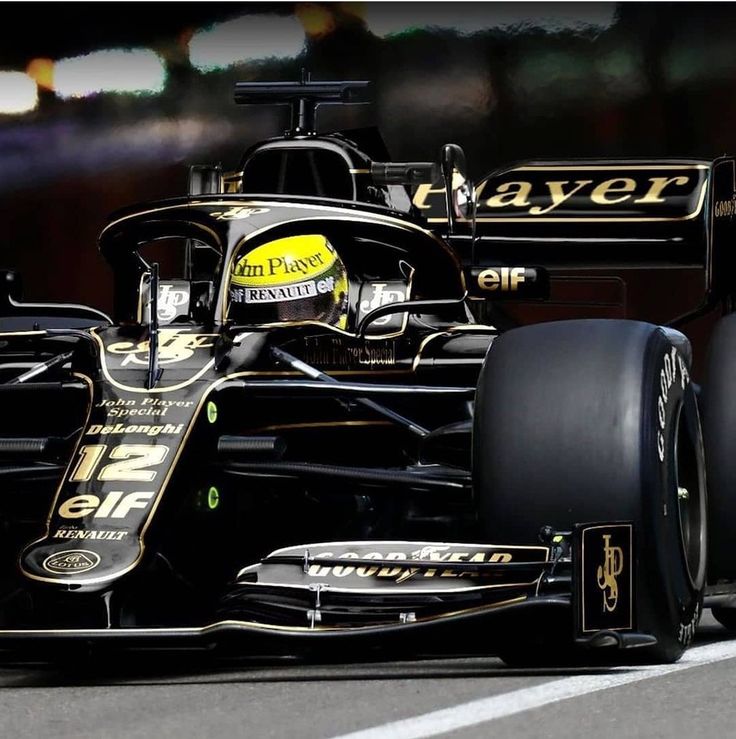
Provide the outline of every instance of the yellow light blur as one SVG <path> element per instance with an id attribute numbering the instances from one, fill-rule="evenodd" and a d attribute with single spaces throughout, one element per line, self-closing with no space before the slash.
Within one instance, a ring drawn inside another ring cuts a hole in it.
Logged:
<path id="1" fill-rule="evenodd" d="M 53 60 L 46 58 L 34 58 L 28 65 L 26 69 L 26 74 L 35 81 L 39 88 L 47 90 L 53 90 L 54 76 L 54 64 Z"/>
<path id="2" fill-rule="evenodd" d="M 359 20 L 365 20 L 365 2 L 337 2 L 336 7 L 343 13 L 352 16 Z"/>
<path id="3" fill-rule="evenodd" d="M 336 24 L 333 14 L 325 7 L 315 3 L 301 3 L 296 6 L 295 12 L 306 32 L 310 36 L 319 38 L 327 35 L 335 30 Z"/>

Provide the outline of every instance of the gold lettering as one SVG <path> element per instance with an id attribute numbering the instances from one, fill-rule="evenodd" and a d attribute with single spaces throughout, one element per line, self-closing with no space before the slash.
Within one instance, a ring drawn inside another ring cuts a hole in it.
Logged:
<path id="1" fill-rule="evenodd" d="M 663 190 L 670 184 L 679 185 L 686 185 L 690 178 L 685 176 L 669 177 L 652 177 L 648 179 L 651 184 L 649 191 L 642 197 L 633 201 L 636 204 L 653 204 L 666 202 L 661 195 Z"/>
<path id="2" fill-rule="evenodd" d="M 488 561 L 492 563 L 506 563 L 512 561 L 512 556 L 510 553 L 502 552 L 494 552 Z"/>
<path id="3" fill-rule="evenodd" d="M 66 500 L 59 508 L 59 515 L 65 518 L 81 518 L 93 512 L 100 503 L 100 499 L 94 495 L 79 495 Z"/>
<path id="4" fill-rule="evenodd" d="M 525 268 L 515 267 L 510 270 L 509 290 L 514 291 L 518 291 L 518 284 L 525 282 Z"/>
<path id="5" fill-rule="evenodd" d="M 333 568 L 332 574 L 336 577 L 345 577 L 351 574 L 355 571 L 355 566 L 344 566 L 338 565 Z M 358 559 L 358 554 L 354 552 L 347 552 L 342 554 L 340 558 L 345 559 Z"/>
<path id="6" fill-rule="evenodd" d="M 481 290 L 494 291 L 499 288 L 500 277 L 497 271 L 492 269 L 484 269 L 478 276 L 478 284 Z"/>
<path id="7" fill-rule="evenodd" d="M 378 572 L 378 577 L 394 577 L 398 575 L 402 572 L 402 567 L 384 567 Z M 403 552 L 389 552 L 385 559 L 390 560 L 398 560 L 406 558 Z"/>
<path id="8" fill-rule="evenodd" d="M 614 178 L 605 181 L 597 185 L 593 190 L 591 194 L 591 199 L 594 203 L 602 205 L 616 204 L 622 202 L 630 197 L 630 193 L 636 189 L 636 181 L 630 178 Z M 609 194 L 617 194 L 619 193 L 626 193 L 615 197 L 609 197 Z"/>
<path id="9" fill-rule="evenodd" d="M 532 215 L 542 215 L 550 212 L 574 195 L 583 188 L 593 182 L 592 180 L 575 180 L 575 186 L 569 192 L 565 192 L 564 187 L 570 181 L 548 181 L 546 184 L 549 190 L 552 204 L 545 208 L 538 206 L 530 208 L 529 213 Z"/>
<path id="10" fill-rule="evenodd" d="M 356 574 L 361 577 L 366 577 L 375 576 L 378 571 L 378 566 L 374 566 L 368 567 L 363 566 L 356 569 Z M 382 555 L 377 552 L 369 552 L 362 558 L 367 559 L 381 559 Z"/>
<path id="11" fill-rule="evenodd" d="M 528 207 L 530 203 L 528 199 L 532 189 L 531 183 L 523 181 L 517 181 L 504 183 L 498 186 L 495 194 L 485 202 L 488 207 L 494 208 L 510 206 L 517 207 Z M 513 185 L 517 189 L 511 189 Z"/>
<path id="12" fill-rule="evenodd" d="M 445 190 L 444 185 L 436 188 L 426 184 L 420 184 L 418 187 L 413 200 L 414 205 L 419 209 L 427 209 L 431 208 L 431 205 L 426 204 L 427 198 L 433 194 L 443 194 Z"/>
<path id="13" fill-rule="evenodd" d="M 96 511 L 95 518 L 106 518 L 111 516 L 113 510 L 124 494 L 123 492 L 119 491 L 109 493 L 103 502 Z"/>
<path id="14" fill-rule="evenodd" d="M 329 575 L 331 570 L 331 566 L 322 566 L 318 564 L 312 564 L 309 566 L 308 575 L 311 576 L 318 576 L 323 577 Z M 330 552 L 325 552 L 318 555 L 322 558 L 327 558 L 334 557 L 334 553 Z"/>
<path id="15" fill-rule="evenodd" d="M 611 534 L 603 534 L 604 550 L 603 554 L 604 558 L 603 564 L 598 567 L 596 573 L 598 586 L 603 595 L 603 612 L 614 612 L 618 604 L 618 583 L 617 579 L 623 570 L 624 562 L 623 550 L 619 547 L 612 547 L 610 544 Z"/>
<path id="16" fill-rule="evenodd" d="M 481 290 L 490 291 L 494 291 L 500 288 L 501 291 L 517 291 L 520 284 L 525 282 L 526 267 L 502 267 L 500 271 L 494 269 L 488 268 L 480 272 L 477 278 L 478 285 Z"/>

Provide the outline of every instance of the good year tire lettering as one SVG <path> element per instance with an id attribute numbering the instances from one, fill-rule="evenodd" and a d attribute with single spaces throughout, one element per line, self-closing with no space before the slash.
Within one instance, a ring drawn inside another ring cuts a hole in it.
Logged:
<path id="1" fill-rule="evenodd" d="M 665 354 L 663 366 L 660 372 L 659 381 L 659 392 L 657 400 L 657 419 L 658 423 L 657 436 L 657 451 L 660 462 L 664 462 L 666 415 L 666 407 L 669 393 L 679 374 L 681 387 L 684 390 L 690 379 L 687 367 L 682 357 L 673 346 L 670 352 Z"/>

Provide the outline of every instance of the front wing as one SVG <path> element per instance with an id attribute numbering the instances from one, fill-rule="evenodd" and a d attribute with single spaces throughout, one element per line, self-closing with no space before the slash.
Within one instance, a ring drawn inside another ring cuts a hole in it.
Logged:
<path id="1" fill-rule="evenodd" d="M 570 533 L 545 532 L 546 543 L 535 546 L 514 546 L 392 541 L 331 542 L 279 549 L 238 574 L 211 623 L 178 628 L 34 629 L 0 630 L 0 649 L 10 650 L 90 643 L 140 648 L 223 648 L 245 654 L 291 653 L 345 643 L 422 653 L 490 653 L 501 645 L 542 635 L 588 647 L 636 647 L 657 643 L 653 637 L 637 631 L 634 532 L 632 523 L 619 522 L 579 525 Z"/>

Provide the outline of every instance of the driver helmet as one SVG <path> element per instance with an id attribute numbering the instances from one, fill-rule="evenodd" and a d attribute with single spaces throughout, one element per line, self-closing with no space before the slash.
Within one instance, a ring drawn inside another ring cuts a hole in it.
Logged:
<path id="1" fill-rule="evenodd" d="M 257 247 L 237 259 L 234 266 L 229 289 L 230 306 L 228 316 L 237 323 L 256 324 L 318 322 L 344 329 L 347 321 L 348 278 L 344 264 L 325 236 L 315 234 L 285 237 Z"/>

